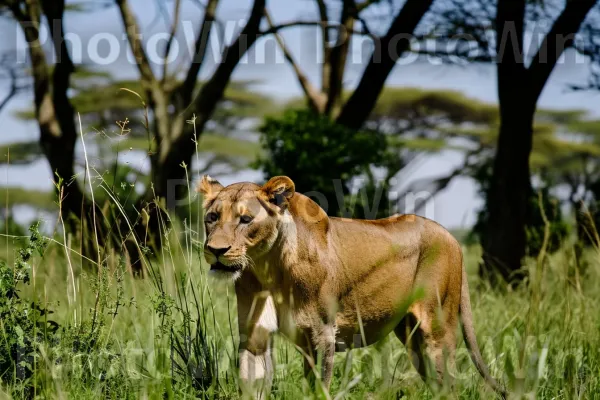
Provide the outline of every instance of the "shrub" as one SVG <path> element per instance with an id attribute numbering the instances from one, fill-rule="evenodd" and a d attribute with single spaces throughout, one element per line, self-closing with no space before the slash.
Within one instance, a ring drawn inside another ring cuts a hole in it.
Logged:
<path id="1" fill-rule="evenodd" d="M 387 143 L 385 135 L 377 131 L 351 130 L 332 121 L 328 117 L 306 110 L 288 110 L 280 117 L 266 119 L 260 130 L 262 134 L 261 143 L 268 156 L 257 159 L 255 167 L 261 168 L 267 178 L 278 175 L 288 175 L 294 180 L 297 191 L 304 193 L 321 205 L 329 215 L 340 215 L 345 210 L 344 216 L 365 215 L 364 205 L 361 195 L 357 204 L 350 203 L 350 210 L 345 207 L 349 197 L 351 180 L 361 175 L 370 177 L 369 168 L 373 166 L 381 166 L 382 161 L 386 159 Z M 386 183 L 381 184 L 368 178 L 368 182 L 364 187 L 368 198 L 374 195 L 375 187 L 379 185 L 379 189 L 384 191 L 382 198 L 384 204 L 375 208 L 380 214 L 387 206 Z"/>
<path id="2" fill-rule="evenodd" d="M 0 377 L 3 382 L 12 383 L 15 387 L 20 387 L 23 392 L 27 393 L 31 390 L 30 379 L 32 377 L 39 343 L 51 342 L 58 329 L 58 323 L 48 320 L 47 316 L 50 312 L 34 302 L 30 303 L 19 296 L 19 285 L 30 283 L 31 260 L 35 253 L 42 255 L 48 242 L 39 233 L 38 224 L 34 224 L 30 229 L 31 234 L 27 245 L 20 250 L 12 267 L 0 261 L 0 317 L 2 333 L 0 343 Z"/>

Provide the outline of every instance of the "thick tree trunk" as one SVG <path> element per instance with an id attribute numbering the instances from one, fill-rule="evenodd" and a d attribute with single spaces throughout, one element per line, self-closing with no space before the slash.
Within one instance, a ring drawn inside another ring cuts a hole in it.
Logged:
<path id="1" fill-rule="evenodd" d="M 45 54 L 39 41 L 39 29 L 42 12 L 42 5 L 36 1 L 27 2 L 25 9 L 15 6 L 12 9 L 15 18 L 20 24 L 30 47 L 28 47 L 34 84 L 34 95 L 35 111 L 40 131 L 40 145 L 49 163 L 54 179 L 62 179 L 64 183 L 61 189 L 61 212 L 65 218 L 73 215 L 79 218 L 82 214 L 82 203 L 84 196 L 74 179 L 74 153 L 77 136 L 74 121 L 74 111 L 67 95 L 71 73 L 73 72 L 73 66 L 66 48 L 62 27 L 62 14 L 64 10 L 64 2 L 44 3 L 46 16 L 53 24 L 51 28 L 52 38 L 58 46 L 55 51 L 62 63 L 57 63 L 51 77 Z"/>
<path id="2" fill-rule="evenodd" d="M 159 157 L 159 153 L 152 160 L 152 164 L 151 179 L 152 185 L 147 194 L 147 200 L 153 200 L 156 198 L 160 198 L 164 200 L 166 209 L 171 210 L 175 210 L 187 196 L 189 183 L 187 178 L 191 176 L 191 168 L 192 158 L 195 152 L 195 145 L 191 140 L 187 143 L 181 140 L 168 144 L 163 142 L 161 146 L 169 148 L 164 157 Z M 183 136 L 187 139 L 187 134 Z"/>
<path id="3" fill-rule="evenodd" d="M 61 210 L 64 218 L 72 217 L 80 218 L 82 214 L 83 201 L 84 196 L 79 186 L 77 181 L 72 179 L 75 175 L 74 168 L 74 156 L 75 142 L 74 138 L 66 135 L 55 136 L 45 131 L 44 127 L 41 128 L 40 144 L 47 159 L 55 180 L 62 179 L 63 183 L 58 194 L 62 196 L 61 202 L 62 208 Z"/>
<path id="4" fill-rule="evenodd" d="M 501 124 L 496 156 L 494 162 L 494 170 L 487 198 L 488 218 L 482 242 L 484 252 L 483 257 L 484 263 L 481 267 L 480 274 L 494 283 L 499 274 L 506 282 L 519 281 L 526 275 L 521 269 L 521 263 L 526 251 L 526 234 L 525 229 L 528 213 L 528 202 L 531 191 L 529 159 L 532 146 L 533 118 L 536 104 L 516 103 L 505 109 L 501 116 Z"/>
<path id="5" fill-rule="evenodd" d="M 145 194 L 138 201 L 135 207 L 138 211 L 142 210 L 140 217 L 134 227 L 138 242 L 142 245 L 151 249 L 156 252 L 162 248 L 162 238 L 166 228 L 170 226 L 170 213 L 184 217 L 188 214 L 179 206 L 187 205 L 188 185 L 188 178 L 191 174 L 191 163 L 195 148 L 194 143 L 190 142 L 185 144 L 180 141 L 171 142 L 162 138 L 160 142 L 159 151 L 151 156 L 150 184 L 146 189 Z M 188 172 L 187 176 L 183 163 L 187 166 Z M 137 263 L 138 259 L 131 261 Z"/>
<path id="6" fill-rule="evenodd" d="M 494 281 L 498 274 L 508 282 L 520 281 L 527 274 L 521 268 L 521 263 L 526 251 L 526 226 L 529 198 L 531 191 L 529 160 L 532 144 L 533 122 L 538 99 L 560 56 L 566 48 L 572 46 L 574 37 L 584 19 L 597 0 L 583 0 L 566 2 L 565 6 L 541 44 L 529 67 L 525 68 L 523 43 L 525 28 L 526 0 L 502 0 L 497 2 L 496 29 L 496 47 L 498 60 L 498 85 L 501 125 L 491 185 L 487 197 L 488 220 L 482 241 L 484 252 L 480 274 Z"/>
<path id="7" fill-rule="evenodd" d="M 68 216 L 73 216 L 77 219 L 81 219 L 88 211 L 89 205 L 86 205 L 85 197 L 74 177 L 75 149 L 78 137 L 78 131 L 75 120 L 75 110 L 68 96 L 71 75 L 74 71 L 74 66 L 70 58 L 64 37 L 64 28 L 62 19 L 65 5 L 64 0 L 55 2 L 43 2 L 43 10 L 47 17 L 51 21 L 55 53 L 59 62 L 54 65 L 54 71 L 52 75 L 52 88 L 51 92 L 53 115 L 48 117 L 56 119 L 49 125 L 56 124 L 60 127 L 59 131 L 46 128 L 42 126 L 40 139 L 41 145 L 49 162 L 53 172 L 57 173 L 65 182 L 62 191 L 63 198 L 62 203 L 63 207 L 62 212 Z"/>

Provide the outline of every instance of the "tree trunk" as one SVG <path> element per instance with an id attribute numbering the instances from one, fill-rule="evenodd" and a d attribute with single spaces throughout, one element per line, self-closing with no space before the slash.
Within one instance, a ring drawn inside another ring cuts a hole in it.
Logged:
<path id="1" fill-rule="evenodd" d="M 521 281 L 527 274 L 521 270 L 521 263 L 526 251 L 526 234 L 525 229 L 527 218 L 529 197 L 531 193 L 529 158 L 532 146 L 533 120 L 535 109 L 535 102 L 519 102 L 514 99 L 511 106 L 501 111 L 501 123 L 492 179 L 487 197 L 488 217 L 482 243 L 484 252 L 483 257 L 484 262 L 480 269 L 480 274 L 494 283 L 498 282 L 498 275 L 508 282 Z"/>
<path id="2" fill-rule="evenodd" d="M 538 99 L 559 58 L 565 49 L 572 46 L 574 37 L 590 9 L 594 6 L 596 0 L 567 1 L 565 7 L 545 37 L 527 69 L 523 57 L 524 49 L 526 0 L 502 0 L 497 2 L 496 27 L 496 46 L 498 66 L 498 89 L 501 123 L 492 179 L 487 197 L 488 218 L 482 241 L 484 252 L 480 274 L 494 283 L 498 275 L 508 282 L 520 281 L 527 275 L 521 268 L 521 262 L 526 252 L 526 227 L 529 198 L 531 191 L 529 158 L 532 146 L 533 122 Z"/>
<path id="3" fill-rule="evenodd" d="M 147 193 L 146 200 L 153 200 L 156 198 L 162 198 L 165 202 L 164 206 L 169 210 L 175 210 L 187 197 L 189 183 L 187 178 L 191 176 L 191 168 L 192 158 L 195 152 L 195 144 L 189 138 L 188 134 L 183 134 L 180 139 L 169 143 L 163 141 L 161 144 L 161 152 L 165 156 L 161 157 L 159 152 L 152 159 L 152 165 L 151 178 L 152 186 Z M 188 173 L 186 177 L 186 167 Z"/>
<path id="4" fill-rule="evenodd" d="M 40 143 L 53 174 L 53 178 L 58 181 L 59 177 L 64 181 L 58 195 L 62 195 L 61 210 L 64 218 L 74 217 L 81 218 L 84 196 L 76 180 L 72 180 L 75 175 L 74 168 L 74 158 L 75 140 L 63 134 L 59 136 L 55 136 L 45 130 L 42 125 L 41 130 Z"/>
<path id="5" fill-rule="evenodd" d="M 50 165 L 54 179 L 62 179 L 64 183 L 61 189 L 62 194 L 61 211 L 65 219 L 73 215 L 79 218 L 82 214 L 82 208 L 83 194 L 74 178 L 74 153 L 77 136 L 74 121 L 74 111 L 67 94 L 71 74 L 73 70 L 73 66 L 66 48 L 62 27 L 62 16 L 64 9 L 64 2 L 45 3 L 44 11 L 48 19 L 52 21 L 51 31 L 53 39 L 58 46 L 55 50 L 56 56 L 60 57 L 61 63 L 57 63 L 51 77 L 45 55 L 39 40 L 39 31 L 41 22 L 42 6 L 38 1 L 30 1 L 23 10 L 16 5 L 11 9 L 14 16 L 21 26 L 25 37 L 29 44 L 28 48 L 31 61 L 31 67 L 34 84 L 34 99 L 36 118 L 40 131 L 40 145 Z"/>

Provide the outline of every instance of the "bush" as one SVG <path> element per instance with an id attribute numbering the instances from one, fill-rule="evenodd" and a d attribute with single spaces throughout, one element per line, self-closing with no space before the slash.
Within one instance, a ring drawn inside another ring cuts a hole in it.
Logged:
<path id="1" fill-rule="evenodd" d="M 58 329 L 58 324 L 47 319 L 49 312 L 34 302 L 30 303 L 19 297 L 19 285 L 30 283 L 31 260 L 35 253 L 42 255 L 48 242 L 40 235 L 37 224 L 30 228 L 31 235 L 28 244 L 20 250 L 13 266 L 8 266 L 5 262 L 0 262 L 0 317 L 2 329 L 2 340 L 0 340 L 0 381 L 11 383 L 22 392 L 28 393 L 32 387 L 30 382 L 33 372 L 39 344 L 51 342 Z"/>
<path id="2" fill-rule="evenodd" d="M 278 175 L 287 175 L 294 180 L 297 191 L 304 193 L 321 205 L 329 215 L 360 216 L 366 214 L 361 195 L 357 204 L 349 203 L 350 209 L 346 207 L 350 193 L 349 185 L 352 179 L 362 175 L 370 176 L 369 170 L 371 166 L 382 166 L 382 162 L 387 159 L 387 141 L 385 135 L 377 131 L 351 130 L 332 121 L 327 117 L 305 110 L 288 110 L 280 117 L 266 119 L 260 130 L 262 134 L 261 143 L 267 154 L 256 162 L 254 166 L 263 170 L 266 178 Z M 384 191 L 383 203 L 374 208 L 380 215 L 387 207 L 386 183 L 380 184 L 371 180 L 363 187 L 369 199 L 376 192 L 375 187 Z"/>
<path id="3" fill-rule="evenodd" d="M 29 241 L 19 250 L 12 266 L 0 261 L 0 348 L 0 381 L 8 390 L 14 398 L 34 398 L 36 394 L 44 391 L 47 384 L 59 379 L 77 385 L 96 386 L 107 397 L 118 398 L 129 389 L 125 383 L 125 364 L 118 347 L 106 335 L 110 328 L 106 323 L 111 318 L 113 323 L 120 309 L 127 305 L 123 298 L 122 282 L 124 277 L 125 263 L 122 257 L 115 272 L 116 280 L 110 282 L 108 268 L 102 265 L 97 274 L 87 277 L 96 299 L 94 308 L 90 310 L 89 318 L 83 315 L 78 323 L 61 325 L 49 318 L 53 312 L 41 307 L 37 301 L 27 300 L 20 295 L 24 285 L 30 285 L 33 258 L 36 253 L 43 257 L 49 241 L 39 233 L 39 222 L 30 227 Z"/>

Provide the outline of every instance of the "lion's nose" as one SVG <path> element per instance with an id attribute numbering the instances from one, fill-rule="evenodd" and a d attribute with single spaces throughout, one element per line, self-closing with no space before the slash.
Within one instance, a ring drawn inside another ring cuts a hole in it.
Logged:
<path id="1" fill-rule="evenodd" d="M 227 247 L 215 248 L 216 247 L 207 246 L 207 248 L 214 256 L 218 258 L 220 255 L 224 255 L 231 247 L 232 246 Z"/>

